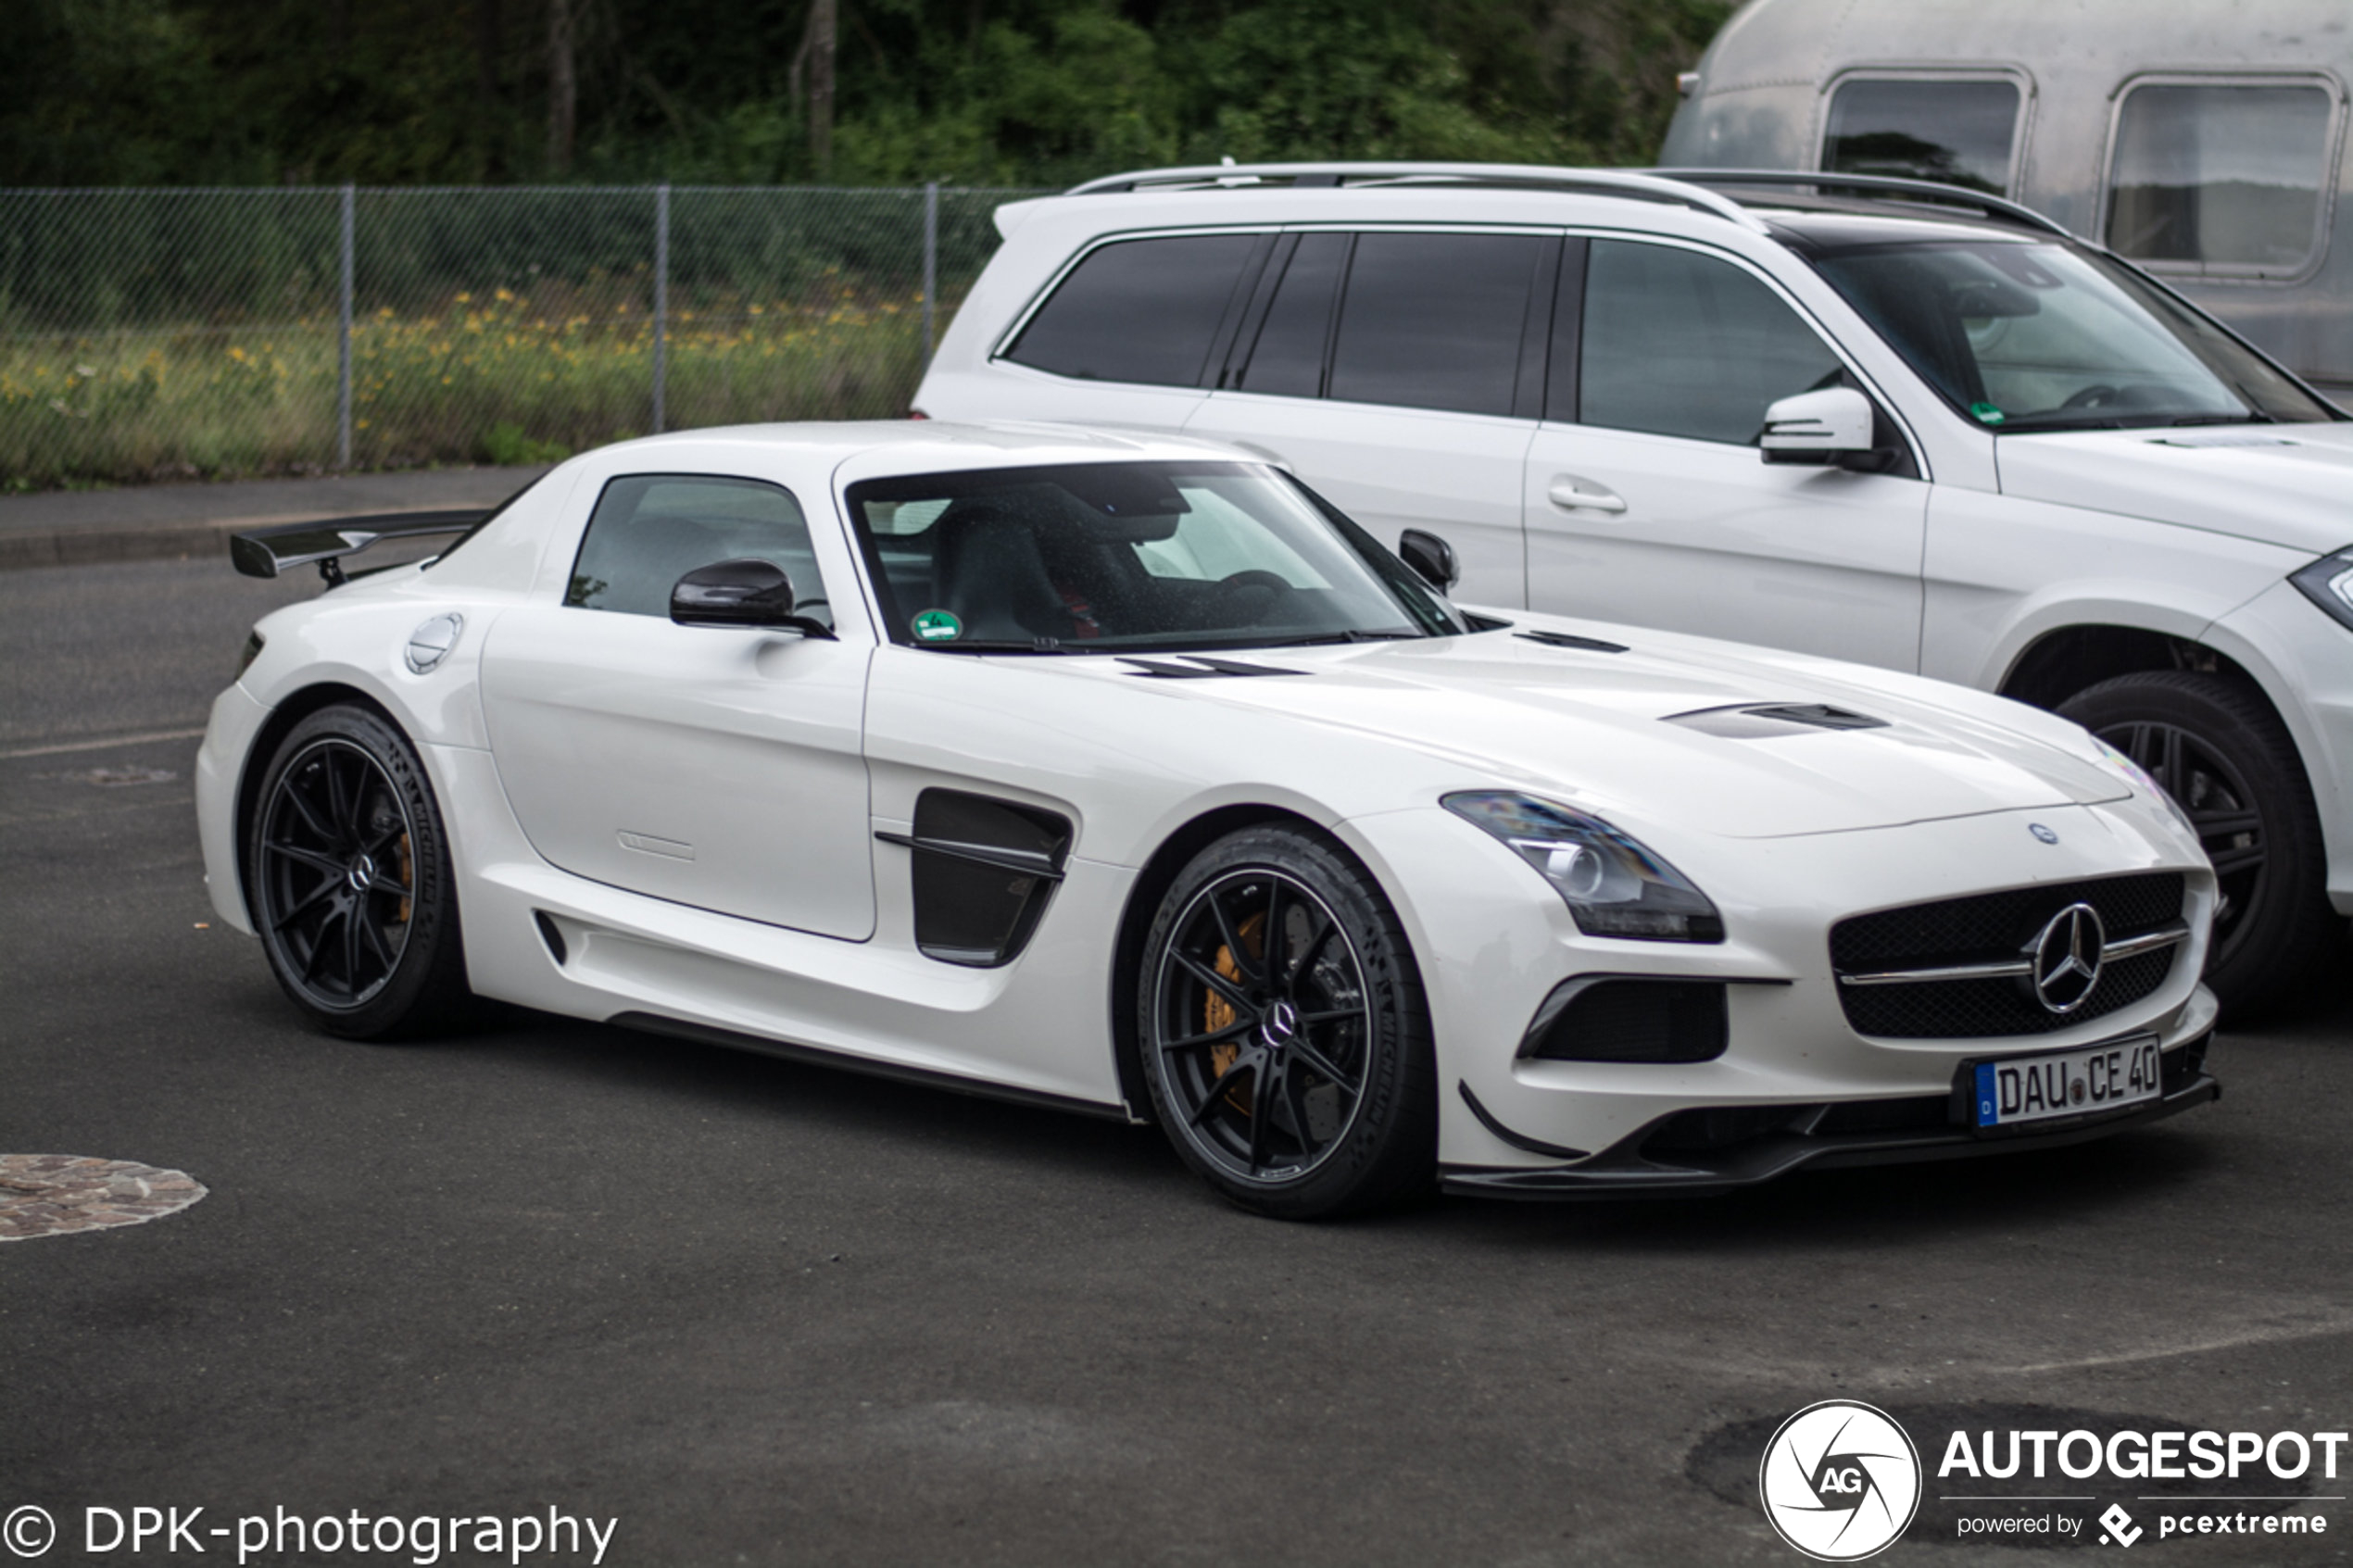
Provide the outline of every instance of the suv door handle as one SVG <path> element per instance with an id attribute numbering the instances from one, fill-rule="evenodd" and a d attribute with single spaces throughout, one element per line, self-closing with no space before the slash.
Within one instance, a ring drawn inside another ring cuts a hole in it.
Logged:
<path id="1" fill-rule="evenodd" d="M 1612 514 L 1624 514 L 1629 508 L 1627 501 L 1607 487 L 1579 476 L 1555 475 L 1547 489 L 1547 497 L 1556 507 L 1569 510 L 1585 509 Z"/>

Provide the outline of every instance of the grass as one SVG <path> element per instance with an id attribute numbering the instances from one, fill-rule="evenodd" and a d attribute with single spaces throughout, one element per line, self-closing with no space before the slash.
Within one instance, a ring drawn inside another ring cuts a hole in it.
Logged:
<path id="1" fill-rule="evenodd" d="M 0 488 L 26 490 L 175 478 L 225 478 L 324 471 L 336 460 L 338 354 L 336 323 L 315 320 L 277 326 L 211 326 L 71 336 L 0 337 Z M 545 461 L 650 428 L 654 332 L 643 304 L 568 295 L 551 286 L 531 299 L 500 288 L 481 298 L 464 292 L 409 315 L 382 307 L 357 321 L 353 337 L 353 468 L 396 469 L 445 463 Z M 668 339 L 666 424 L 673 429 L 771 420 L 891 418 L 903 414 L 922 370 L 921 299 L 883 297 L 836 282 L 813 299 L 703 298 L 673 311 Z"/>

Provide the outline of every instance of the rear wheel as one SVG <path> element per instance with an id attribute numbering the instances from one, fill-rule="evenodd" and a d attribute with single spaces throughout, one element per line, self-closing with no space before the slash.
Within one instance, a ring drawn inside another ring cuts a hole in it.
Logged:
<path id="1" fill-rule="evenodd" d="M 2152 774 L 2189 818 L 2217 872 L 2219 900 L 2206 981 L 2233 1011 L 2255 1010 L 2287 1000 L 2344 928 L 2327 898 L 2325 859 L 2319 820 L 2298 751 L 2277 715 L 2246 683 L 2202 672 L 2170 671 L 2117 676 L 2079 692 L 2057 709 L 2133 759 Z"/>
<path id="2" fill-rule="evenodd" d="M 396 728 L 370 709 L 338 704 L 303 718 L 283 741 L 266 772 L 245 845 L 245 886 L 271 969 L 287 995 L 322 1028 L 347 1038 L 380 1039 L 430 1033 L 458 1020 L 469 999 L 450 858 L 436 802 L 414 748 Z"/>
<path id="3" fill-rule="evenodd" d="M 1217 841 L 1187 866 L 1167 893 L 1147 939 L 1139 990 L 1146 1075 L 1159 1118 L 1181 1158 L 1232 1203 L 1279 1218 L 1315 1219 L 1377 1206 L 1428 1185 L 1434 1173 L 1436 1135 L 1435 1058 L 1422 991 L 1395 916 L 1371 878 L 1332 846 L 1296 830 L 1256 827 Z"/>

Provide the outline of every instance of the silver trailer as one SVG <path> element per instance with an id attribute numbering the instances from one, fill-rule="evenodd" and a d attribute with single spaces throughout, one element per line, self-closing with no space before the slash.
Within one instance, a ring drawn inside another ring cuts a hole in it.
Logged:
<path id="1" fill-rule="evenodd" d="M 1750 0 L 1722 30 L 1692 73 L 1660 160 L 1667 167 L 1832 171 L 1916 177 L 1959 184 L 2021 202 L 2147 269 L 2342 402 L 2353 392 L 2353 232 L 2343 194 L 2347 81 L 2353 78 L 2353 0 Z"/>

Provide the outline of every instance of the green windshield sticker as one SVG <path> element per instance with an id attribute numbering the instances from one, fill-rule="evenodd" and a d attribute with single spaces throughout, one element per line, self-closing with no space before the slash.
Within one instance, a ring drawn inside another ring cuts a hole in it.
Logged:
<path id="1" fill-rule="evenodd" d="M 917 640 L 925 642 L 943 642 L 957 639 L 962 633 L 962 625 L 958 617 L 944 609 L 928 609 L 917 614 L 912 621 L 912 628 Z"/>
<path id="2" fill-rule="evenodd" d="M 2006 415 L 2002 409 L 1990 402 L 1980 401 L 1972 404 L 1969 410 L 1974 417 L 1987 425 L 1998 425 L 2006 422 Z"/>

